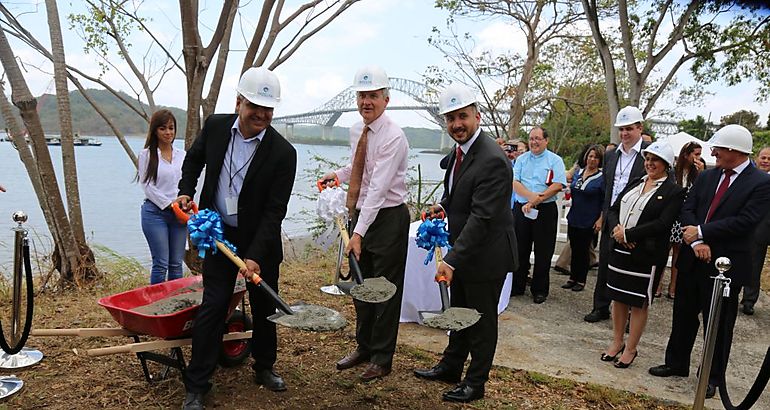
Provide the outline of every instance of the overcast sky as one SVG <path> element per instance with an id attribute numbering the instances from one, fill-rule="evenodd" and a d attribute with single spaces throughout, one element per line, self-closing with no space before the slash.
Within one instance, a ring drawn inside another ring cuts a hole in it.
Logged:
<path id="1" fill-rule="evenodd" d="M 306 112 L 325 103 L 349 85 L 356 70 L 363 65 L 374 64 L 382 66 L 390 76 L 419 80 L 429 65 L 447 66 L 443 56 L 427 42 L 433 26 L 444 27 L 447 12 L 433 8 L 433 0 L 363 0 L 353 6 L 336 20 L 308 41 L 285 63 L 275 70 L 282 83 L 282 103 L 276 110 L 276 116 Z M 755 103 L 753 93 L 755 86 L 749 83 L 733 87 L 715 83 L 708 88 L 714 95 L 706 97 L 701 107 L 674 107 L 673 101 L 659 101 L 657 108 L 678 108 L 682 115 L 691 118 L 699 114 L 718 123 L 720 117 L 740 109 L 749 109 L 759 113 L 761 125 L 766 123 L 770 105 Z M 244 53 L 246 41 L 252 35 L 261 1 L 241 1 L 244 7 L 237 18 L 228 65 L 217 108 L 217 112 L 231 112 L 234 106 L 235 88 Z M 479 48 L 521 48 L 521 35 L 501 21 L 459 21 L 459 32 L 472 32 Z M 147 24 L 172 49 L 179 50 L 181 41 L 178 12 L 179 2 L 170 0 L 158 0 L 141 4 L 151 18 Z M 59 1 L 59 5 L 68 62 L 90 73 L 97 73 L 96 57 L 83 53 L 83 42 L 66 21 L 66 15 L 80 7 L 80 2 Z M 39 66 L 50 68 L 45 59 L 18 43 L 13 43 L 14 52 L 28 65 L 27 82 L 35 95 L 54 90 L 50 75 L 32 67 Z M 43 2 L 17 0 L 3 3 L 15 13 L 27 12 L 19 18 L 44 44 L 48 44 L 47 25 L 39 23 L 47 18 Z M 180 70 L 172 70 L 164 79 L 155 95 L 156 102 L 163 105 L 186 108 L 185 80 Z M 213 29 L 221 1 L 200 0 L 202 26 Z M 393 112 L 392 116 L 403 126 L 434 126 L 419 113 Z M 414 105 L 414 101 L 404 94 L 393 92 L 390 105 Z M 145 38 L 137 35 L 131 38 L 133 49 L 143 51 L 148 47 Z M 357 120 L 357 113 L 344 114 L 336 125 L 348 125 Z M 105 75 L 110 83 L 122 89 L 128 88 L 113 72 Z M 686 84 L 690 81 L 688 72 L 681 68 L 678 81 Z M 210 33 L 203 29 L 204 44 Z M 288 0 L 293 7 L 301 2 Z"/>

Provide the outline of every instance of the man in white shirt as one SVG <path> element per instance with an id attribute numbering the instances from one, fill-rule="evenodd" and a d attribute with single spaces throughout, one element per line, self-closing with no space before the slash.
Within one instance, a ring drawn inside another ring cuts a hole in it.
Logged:
<path id="1" fill-rule="evenodd" d="M 384 112 L 389 100 L 389 80 L 384 70 L 375 66 L 361 68 L 355 75 L 353 88 L 356 92 L 358 111 L 363 120 L 350 128 L 350 140 L 353 160 L 349 165 L 323 176 L 325 180 L 338 178 L 340 182 L 349 182 L 348 203 L 351 219 L 352 235 L 345 254 L 352 252 L 359 263 L 364 278 L 383 277 L 397 286 L 396 295 L 384 303 L 374 304 L 354 300 L 356 311 L 356 333 L 357 349 L 337 362 L 336 369 L 343 370 L 368 362 L 368 366 L 360 376 L 363 381 L 369 381 L 386 376 L 391 372 L 392 358 L 395 351 L 398 330 L 407 252 L 410 215 L 405 203 L 407 195 L 406 180 L 408 149 L 408 143 L 403 132 Z"/>

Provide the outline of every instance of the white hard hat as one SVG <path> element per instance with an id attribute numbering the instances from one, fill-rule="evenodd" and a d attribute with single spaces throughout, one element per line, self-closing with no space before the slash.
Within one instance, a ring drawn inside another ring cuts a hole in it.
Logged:
<path id="1" fill-rule="evenodd" d="M 637 107 L 633 106 L 626 106 L 618 112 L 614 126 L 619 127 L 633 124 L 644 121 L 642 113 Z"/>
<path id="2" fill-rule="evenodd" d="M 735 124 L 729 124 L 717 130 L 708 142 L 711 147 L 716 147 L 729 149 L 741 152 L 747 154 L 751 154 L 753 147 L 753 139 L 749 130 L 742 126 Z"/>
<path id="3" fill-rule="evenodd" d="M 670 167 L 674 167 L 674 154 L 673 149 L 667 140 L 660 140 L 652 143 L 641 151 L 643 155 L 649 153 L 653 154 L 658 157 L 665 161 Z"/>
<path id="4" fill-rule="evenodd" d="M 443 91 L 439 97 L 439 114 L 443 115 L 449 112 L 463 108 L 477 103 L 476 94 L 468 87 L 459 83 L 455 83 L 450 85 Z"/>
<path id="5" fill-rule="evenodd" d="M 367 66 L 360 69 L 355 73 L 353 84 L 353 90 L 357 92 L 362 91 L 373 91 L 385 88 L 390 88 L 389 78 L 385 71 L 380 67 L 371 65 L 373 66 Z"/>
<path id="6" fill-rule="evenodd" d="M 271 71 L 263 67 L 251 67 L 242 74 L 237 88 L 237 92 L 251 102 L 260 106 L 274 108 L 280 101 L 280 84 L 276 75 Z"/>

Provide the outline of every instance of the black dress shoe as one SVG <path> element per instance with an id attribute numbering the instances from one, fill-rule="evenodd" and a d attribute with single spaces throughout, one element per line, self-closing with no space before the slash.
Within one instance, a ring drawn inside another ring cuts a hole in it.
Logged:
<path id="1" fill-rule="evenodd" d="M 202 410 L 205 408 L 203 404 L 204 400 L 204 393 L 197 393 L 187 392 L 183 404 L 183 410 Z"/>
<path id="2" fill-rule="evenodd" d="M 576 283 L 571 289 L 572 291 L 577 292 L 584 290 L 585 286 L 585 285 L 580 283 Z"/>
<path id="3" fill-rule="evenodd" d="M 285 391 L 287 388 L 285 383 L 283 379 L 276 373 L 271 369 L 266 369 L 262 370 L 256 371 L 255 376 L 255 382 L 258 384 L 263 386 L 269 390 L 276 392 Z"/>
<path id="4" fill-rule="evenodd" d="M 541 304 L 545 302 L 547 298 L 547 296 L 542 294 L 537 294 L 533 296 L 533 302 L 536 304 Z"/>
<path id="5" fill-rule="evenodd" d="M 563 289 L 572 289 L 576 284 L 576 282 L 571 280 L 570 280 L 560 287 Z"/>
<path id="6" fill-rule="evenodd" d="M 680 370 L 672 368 L 664 364 L 650 368 L 648 371 L 651 375 L 659 377 L 666 377 L 675 376 L 686 377 L 690 374 L 688 370 Z"/>
<path id="7" fill-rule="evenodd" d="M 563 268 L 559 266 L 554 266 L 553 269 L 560 274 L 565 275 L 569 275 L 572 273 L 567 269 Z"/>
<path id="8" fill-rule="evenodd" d="M 355 350 L 347 355 L 336 363 L 336 370 L 343 370 L 352 368 L 360 364 L 368 362 L 369 358 L 369 354 L 362 353 L 358 350 Z"/>
<path id="9" fill-rule="evenodd" d="M 598 322 L 603 320 L 607 320 L 611 317 L 609 311 L 600 309 L 595 309 L 590 313 L 583 317 L 586 322 L 593 323 Z"/>
<path id="10" fill-rule="evenodd" d="M 450 383 L 458 383 L 460 380 L 462 369 L 458 370 L 454 370 L 445 364 L 441 362 L 429 369 L 415 369 L 414 374 L 416 377 L 430 380 L 442 381 Z"/>
<path id="11" fill-rule="evenodd" d="M 705 398 L 709 399 L 714 397 L 716 393 L 716 386 L 711 384 L 708 384 L 706 391 Z"/>
<path id="12" fill-rule="evenodd" d="M 753 315 L 754 313 L 754 309 L 753 305 L 749 304 L 743 304 L 742 308 L 742 312 L 746 315 Z"/>
<path id="13" fill-rule="evenodd" d="M 453 389 L 443 393 L 443 400 L 454 402 L 466 403 L 483 398 L 485 391 L 483 385 L 476 387 L 464 384 L 460 384 Z"/>

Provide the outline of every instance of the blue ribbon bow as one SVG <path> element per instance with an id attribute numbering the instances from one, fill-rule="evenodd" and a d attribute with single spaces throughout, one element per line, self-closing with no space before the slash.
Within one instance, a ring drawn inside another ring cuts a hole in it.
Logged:
<path id="1" fill-rule="evenodd" d="M 434 256 L 435 247 L 446 247 L 451 250 L 451 247 L 448 242 L 449 237 L 449 233 L 446 227 L 446 222 L 442 219 L 425 219 L 418 228 L 415 240 L 418 247 L 428 250 L 428 254 L 424 261 L 427 266 Z"/>
<path id="2" fill-rule="evenodd" d="M 205 209 L 196 214 L 191 216 L 187 224 L 190 235 L 191 241 L 199 250 L 198 254 L 200 258 L 204 258 L 207 250 L 211 250 L 213 255 L 218 252 L 216 244 L 217 241 L 221 242 L 235 254 L 237 248 L 231 243 L 224 239 L 223 227 L 221 217 L 216 211 Z"/>

